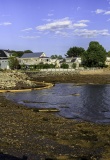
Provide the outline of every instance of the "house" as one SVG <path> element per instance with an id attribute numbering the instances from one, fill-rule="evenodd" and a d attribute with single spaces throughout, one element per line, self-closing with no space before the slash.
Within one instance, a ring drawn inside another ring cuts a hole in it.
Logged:
<path id="1" fill-rule="evenodd" d="M 110 57 L 106 57 L 106 59 L 105 64 L 109 66 L 110 66 Z"/>
<path id="2" fill-rule="evenodd" d="M 65 63 L 69 65 L 69 69 L 70 67 L 71 69 L 74 62 L 76 64 L 76 68 L 79 68 L 79 66 L 81 63 L 81 57 L 68 57 L 65 59 Z"/>
<path id="3" fill-rule="evenodd" d="M 45 56 L 47 55 L 43 52 L 37 52 L 35 53 L 24 53 L 22 57 L 18 58 L 20 65 L 24 65 L 28 66 L 33 65 L 38 65 L 40 63 L 47 63 L 49 60 L 49 58 Z"/>
<path id="4" fill-rule="evenodd" d="M 18 58 L 20 66 L 21 65 L 27 65 L 25 66 L 37 65 L 41 63 L 46 64 L 52 64 L 56 66 L 58 69 L 60 67 L 62 59 L 56 59 L 58 58 L 54 59 L 53 59 L 49 57 L 48 58 L 44 52 L 37 52 L 35 53 L 24 53 L 22 57 Z"/>
<path id="5" fill-rule="evenodd" d="M 9 50 L 1 49 L 0 50 L 0 69 L 9 69 L 9 58 L 11 55 L 10 51 Z"/>

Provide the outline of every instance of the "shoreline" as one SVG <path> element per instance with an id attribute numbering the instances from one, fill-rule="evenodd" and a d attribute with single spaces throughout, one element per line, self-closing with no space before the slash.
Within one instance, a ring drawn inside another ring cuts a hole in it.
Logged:
<path id="1" fill-rule="evenodd" d="M 13 89 L 8 89 L 2 90 L 4 89 L 0 90 L 0 93 L 13 92 L 28 92 L 34 90 L 49 89 L 47 88 L 53 87 L 53 84 L 51 83 L 42 83 L 41 81 L 41 86 L 36 88 L 35 86 L 35 88 L 31 88 L 31 85 L 30 88 L 25 89 L 27 88 L 21 89 L 16 89 L 16 87 Z"/>
<path id="2" fill-rule="evenodd" d="M 78 84 L 76 83 L 89 84 L 91 83 L 96 84 L 110 84 L 110 70 L 108 73 L 104 72 L 106 73 L 99 74 L 95 73 L 97 74 L 76 74 L 69 72 L 54 72 L 56 73 L 48 72 L 30 72 L 26 73 L 30 78 L 38 82 L 43 82 L 43 81 L 51 83 L 74 83 Z"/>

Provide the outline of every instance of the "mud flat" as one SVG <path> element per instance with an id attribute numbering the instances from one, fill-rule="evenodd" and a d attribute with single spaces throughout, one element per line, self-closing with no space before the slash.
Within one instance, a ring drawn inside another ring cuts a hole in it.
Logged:
<path id="1" fill-rule="evenodd" d="M 44 160 L 48 159 L 55 160 L 110 160 L 110 124 L 96 124 L 82 121 L 78 122 L 74 120 L 70 119 L 66 119 L 61 117 L 56 116 L 52 113 L 36 112 L 32 109 L 27 108 L 21 105 L 5 99 L 4 95 L 0 93 L 0 151 L 5 155 L 9 155 L 21 158 L 25 155 L 28 160 Z"/>

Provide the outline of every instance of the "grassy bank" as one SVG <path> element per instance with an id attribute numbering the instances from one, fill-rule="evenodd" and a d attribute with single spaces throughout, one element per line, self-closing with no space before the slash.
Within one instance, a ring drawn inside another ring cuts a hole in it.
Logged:
<path id="1" fill-rule="evenodd" d="M 28 109 L 23 106 L 10 101 L 5 99 L 1 94 L 0 97 L 0 135 L 0 151 L 6 154 L 12 155 L 16 157 L 21 157 L 24 155 L 28 157 L 28 160 L 43 160 L 47 159 L 60 160 L 110 160 L 110 125 L 95 124 L 87 122 L 77 122 L 73 120 L 58 117 L 51 113 L 46 113 L 34 112 L 33 109 Z"/>

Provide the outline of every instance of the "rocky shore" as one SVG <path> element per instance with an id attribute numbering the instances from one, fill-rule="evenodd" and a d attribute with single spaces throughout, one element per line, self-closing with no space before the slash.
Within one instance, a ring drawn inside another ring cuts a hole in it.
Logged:
<path id="1" fill-rule="evenodd" d="M 93 71 L 88 72 L 90 71 L 72 72 L 53 72 L 49 71 L 45 72 L 27 72 L 27 75 L 33 79 L 33 80 L 41 82 L 43 81 L 47 82 L 56 83 L 73 83 L 80 84 L 78 83 L 83 84 L 110 84 L 110 70 L 103 70 L 103 72 L 95 71 L 91 72 Z"/>
<path id="2" fill-rule="evenodd" d="M 49 112 L 43 113 L 45 112 L 36 112 L 35 110 L 27 108 L 21 105 L 8 100 L 4 98 L 4 93 L 0 93 L 0 153 L 0 157 L 4 155 L 5 159 L 10 159 L 6 157 L 14 156 L 16 160 L 21 160 L 24 154 L 24 159 L 31 160 L 110 160 L 110 124 L 96 124 L 82 121 L 78 122 L 74 120 L 62 118 L 62 117 L 55 116 L 55 114 Z M 41 77 L 37 76 L 33 77 L 31 74 L 31 78 L 36 79 L 40 81 L 54 82 L 76 82 L 71 80 L 71 76 L 69 77 L 70 81 L 65 80 L 69 76 L 63 77 L 60 74 L 58 78 L 57 76 L 51 77 L 42 75 Z M 97 81 L 92 81 L 85 78 L 85 81 L 83 81 L 84 77 L 78 81 L 80 75 L 76 75 L 77 83 L 81 83 L 85 82 L 90 83 Z M 110 82 L 110 74 L 104 75 L 104 79 L 99 82 L 109 82 Z M 106 75 L 107 80 L 104 81 Z M 101 80 L 102 75 L 99 75 Z M 96 77 L 94 76 L 93 80 Z M 99 76 L 98 78 L 97 80 L 99 80 Z M 64 81 L 63 80 L 64 77 Z"/>
<path id="3" fill-rule="evenodd" d="M 49 85 L 51 88 L 51 84 L 42 82 L 32 81 L 28 75 L 24 73 L 16 71 L 2 71 L 4 72 L 0 72 L 0 92 L 11 91 L 12 89 L 12 91 L 16 90 L 14 91 L 21 90 L 19 91 L 26 89 L 36 89 L 34 88 L 38 89 L 47 87 L 48 89 Z"/>

